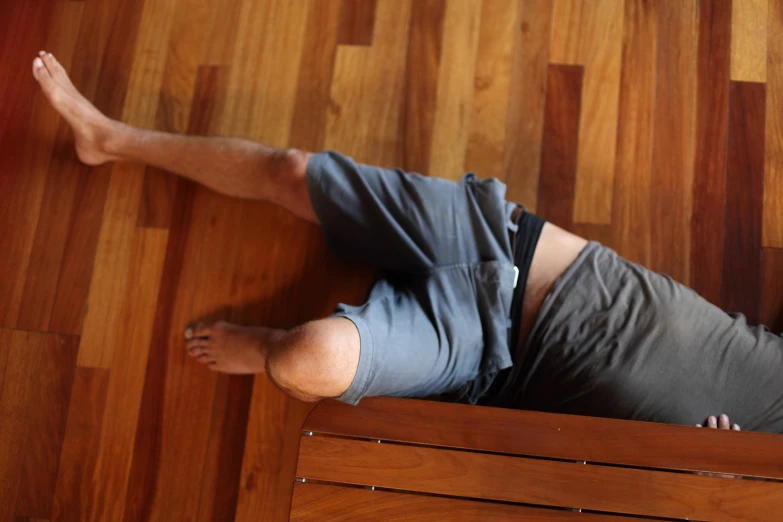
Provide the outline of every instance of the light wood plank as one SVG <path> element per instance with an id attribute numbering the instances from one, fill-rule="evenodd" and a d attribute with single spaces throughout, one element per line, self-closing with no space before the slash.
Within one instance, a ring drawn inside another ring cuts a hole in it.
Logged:
<path id="1" fill-rule="evenodd" d="M 600 0 L 595 2 L 585 2 L 585 15 L 581 22 L 584 26 L 580 35 L 579 52 L 583 53 L 585 68 L 579 136 L 579 152 L 577 164 L 573 221 L 578 223 L 611 224 L 617 135 L 617 127 L 623 30 L 623 3 L 615 0 Z"/>
<path id="2" fill-rule="evenodd" d="M 478 48 L 480 23 L 483 1 L 475 0 L 470 2 L 450 2 L 446 4 L 444 23 L 442 54 L 440 65 L 430 160 L 427 174 L 458 181 L 464 174 L 466 154 L 471 126 L 475 71 Z"/>
<path id="3" fill-rule="evenodd" d="M 770 0 L 768 16 L 768 54 L 765 147 L 765 162 L 763 222 L 763 246 L 768 247 L 783 248 L 783 0 Z"/>
<path id="4" fill-rule="evenodd" d="M 758 82 L 767 82 L 767 37 L 769 0 L 732 0 L 731 25 L 731 79 L 735 81 Z"/>
<path id="5" fill-rule="evenodd" d="M 585 26 L 586 8 L 589 9 L 588 3 L 581 0 L 552 0 L 552 21 L 550 51 L 551 62 L 556 64 L 577 65 L 584 65 L 586 60 L 581 45 L 588 36 L 581 34 L 588 29 Z"/>
<path id="6" fill-rule="evenodd" d="M 518 23 L 519 0 L 495 0 L 484 4 L 480 26 L 473 94 L 473 111 L 470 122 L 470 130 L 466 151 L 465 170 L 475 172 L 482 178 L 503 178 L 504 154 L 507 128 L 505 124 L 508 108 L 512 64 L 516 32 Z"/>
<path id="7" fill-rule="evenodd" d="M 338 48 L 332 85 L 330 109 L 327 118 L 325 148 L 339 150 L 361 162 L 390 167 L 400 163 L 400 112 L 405 76 L 404 71 L 411 10 L 411 0 L 380 0 L 377 5 L 376 24 L 372 48 L 344 46 Z"/>
<path id="8" fill-rule="evenodd" d="M 297 476 L 310 479 L 471 498 L 603 511 L 615 513 L 680 518 L 725 521 L 747 518 L 773 521 L 783 506 L 783 484 L 641 470 L 521 458 L 335 438 L 302 436 Z"/>

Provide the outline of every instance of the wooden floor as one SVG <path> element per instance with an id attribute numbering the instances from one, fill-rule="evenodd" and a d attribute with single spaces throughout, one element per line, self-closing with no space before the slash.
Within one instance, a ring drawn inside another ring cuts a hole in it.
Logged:
<path id="1" fill-rule="evenodd" d="M 359 160 L 456 179 L 466 170 L 506 180 L 509 196 L 561 226 L 606 243 L 624 255 L 689 284 L 713 302 L 779 329 L 783 326 L 783 14 L 782 0 L 400 0 L 7 0 L 0 8 L 0 71 L 0 333 L 0 520 L 180 521 L 273 521 L 286 520 L 301 422 L 310 407 L 285 396 L 263 378 L 217 376 L 185 357 L 181 336 L 187 321 L 204 317 L 284 327 L 327 314 L 337 301 L 360 301 L 371 275 L 366 267 L 339 264 L 327 255 L 318 229 L 268 205 L 226 199 L 157 170 L 129 164 L 88 168 L 75 161 L 70 133 L 37 92 L 29 64 L 40 47 L 55 52 L 85 95 L 111 116 L 139 126 L 179 132 L 244 136 L 276 146 L 342 150 Z"/>

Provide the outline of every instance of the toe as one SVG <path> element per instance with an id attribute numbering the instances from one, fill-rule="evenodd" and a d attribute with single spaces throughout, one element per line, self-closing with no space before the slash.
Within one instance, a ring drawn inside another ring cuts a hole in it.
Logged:
<path id="1" fill-rule="evenodd" d="M 186 349 L 191 355 L 195 355 L 202 352 L 206 350 L 209 344 L 204 340 L 195 338 L 197 339 L 192 339 L 186 342 Z"/>
<path id="2" fill-rule="evenodd" d="M 212 328 L 203 323 L 198 323 L 188 327 L 185 332 L 186 339 L 201 338 L 209 338 L 212 332 Z"/>
<path id="3" fill-rule="evenodd" d="M 708 427 L 711 428 L 717 428 L 717 421 L 716 417 L 712 416 L 711 415 L 708 419 Z"/>
<path id="4" fill-rule="evenodd" d="M 726 414 L 722 414 L 719 418 L 719 423 L 718 425 L 720 429 L 726 429 L 726 430 L 730 429 L 730 422 L 728 417 Z"/>
<path id="5" fill-rule="evenodd" d="M 40 55 L 40 56 L 44 64 L 52 76 L 56 78 L 64 74 L 64 70 L 52 53 L 44 53 Z"/>
<path id="6" fill-rule="evenodd" d="M 45 93 L 50 94 L 54 88 L 54 83 L 50 74 L 44 63 L 40 57 L 38 57 L 33 60 L 33 74 L 36 80 L 38 81 Z"/>
<path id="7" fill-rule="evenodd" d="M 733 424 L 731 429 L 735 431 L 740 431 L 740 426 L 737 424 Z"/>
<path id="8" fill-rule="evenodd" d="M 203 364 L 208 364 L 213 363 L 215 362 L 213 358 L 211 358 L 208 354 L 204 353 L 199 355 L 196 358 L 197 361 L 202 363 Z"/>

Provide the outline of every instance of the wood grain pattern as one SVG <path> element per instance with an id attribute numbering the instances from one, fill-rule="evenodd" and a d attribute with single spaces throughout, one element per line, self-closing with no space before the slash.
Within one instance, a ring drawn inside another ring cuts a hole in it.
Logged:
<path id="1" fill-rule="evenodd" d="M 377 0 L 340 0 L 341 5 L 340 16 L 340 20 L 337 33 L 337 43 L 341 45 L 353 45 L 370 46 L 372 43 L 375 18 L 375 14 L 377 6 Z"/>
<path id="2" fill-rule="evenodd" d="M 657 1 L 638 2 L 630 0 L 625 2 L 623 29 L 622 69 L 620 81 L 620 93 L 618 117 L 618 134 L 611 234 L 609 243 L 619 254 L 636 263 L 648 264 L 650 259 L 651 222 L 650 196 L 653 134 L 655 110 L 655 81 L 658 43 Z"/>
<path id="3" fill-rule="evenodd" d="M 714 2 L 701 5 L 699 25 L 694 176 L 692 196 L 690 282 L 694 290 L 713 303 L 720 304 L 720 265 L 713 260 L 723 257 L 723 228 L 716 225 L 724 220 L 728 122 L 731 13 L 729 2 Z"/>
<path id="4" fill-rule="evenodd" d="M 783 478 L 783 466 L 778 458 L 769 458 L 782 452 L 776 435 L 746 432 L 740 437 L 722 437 L 720 432 L 706 430 L 696 431 L 688 427 L 563 415 L 474 407 L 463 405 L 385 398 L 364 398 L 360 409 L 334 401 L 323 402 L 307 419 L 302 429 L 321 433 L 431 445 L 524 455 L 535 455 L 560 459 L 599 462 L 645 467 L 699 471 L 708 471 Z M 473 428 L 479 415 L 484 429 L 477 433 Z M 682 433 L 687 433 L 691 446 L 682 443 Z M 738 451 L 751 438 L 753 442 L 746 450 Z M 437 409 L 438 421 L 433 421 L 432 409 Z"/>
<path id="5" fill-rule="evenodd" d="M 688 285 L 690 272 L 690 238 L 688 226 L 693 182 L 693 150 L 695 106 L 697 39 L 696 1 L 690 0 L 686 2 L 659 2 L 658 22 L 658 57 L 656 87 L 656 115 L 653 139 L 653 152 L 651 198 L 652 221 L 655 225 L 652 230 L 650 268 L 667 274 L 678 281 Z"/>
<path id="6" fill-rule="evenodd" d="M 405 84 L 401 117 L 401 156 L 399 160 L 402 168 L 410 172 L 426 173 L 429 168 L 437 95 L 437 89 L 443 42 L 443 27 L 446 4 L 446 0 L 421 0 L 412 3 L 410 21 Z"/>
<path id="7" fill-rule="evenodd" d="M 766 104 L 765 158 L 763 243 L 765 247 L 783 248 L 783 4 L 778 0 L 771 0 L 768 15 L 768 58 L 767 80 L 768 90 Z"/>
<path id="8" fill-rule="evenodd" d="M 51 515 L 60 458 L 65 433 L 68 410 L 74 378 L 78 348 L 78 338 L 48 334 L 43 340 L 41 358 L 34 387 L 31 391 L 30 404 L 35 405 L 27 422 L 28 432 L 25 442 L 25 455 L 21 470 L 19 488 L 17 493 L 15 514 L 48 519 Z"/>
<path id="9" fill-rule="evenodd" d="M 653 516 L 726 521 L 744 517 L 774 520 L 773 513 L 783 505 L 783 487 L 780 483 L 751 481 L 683 474 L 665 474 L 645 470 L 530 459 L 355 440 L 314 436 L 303 436 L 296 476 L 311 479 L 463 497 Z"/>
<path id="10" fill-rule="evenodd" d="M 577 520 L 591 522 L 605 519 L 603 515 L 598 515 L 559 510 L 551 510 L 506 504 L 479 502 L 422 495 L 414 495 L 383 491 L 371 491 L 361 488 L 348 488 L 322 484 L 296 483 L 294 489 L 290 522 L 302 522 L 317 519 L 327 519 L 334 522 L 348 522 L 359 519 L 393 520 L 401 522 L 411 522 L 444 519 L 460 522 L 483 520 L 525 521 L 530 522 L 561 521 Z M 621 522 L 635 520 L 630 518 L 612 516 L 611 520 Z"/>
<path id="11" fill-rule="evenodd" d="M 767 82 L 767 42 L 768 12 L 769 2 L 765 0 L 731 0 L 731 79 L 735 81 L 758 82 Z"/>
<path id="12" fill-rule="evenodd" d="M 729 91 L 730 106 L 726 185 L 727 193 L 725 220 L 723 269 L 722 306 L 727 310 L 744 313 L 750 324 L 758 324 L 760 311 L 762 270 L 761 232 L 764 162 L 765 85 L 758 83 L 732 82 Z"/>
<path id="13" fill-rule="evenodd" d="M 537 211 L 541 217 L 567 230 L 571 228 L 573 220 L 574 190 L 577 162 L 579 125 L 581 110 L 583 70 L 582 66 L 551 65 L 549 70 L 544 125 L 544 145 L 541 161 L 541 173 L 539 183 Z"/>
<path id="14" fill-rule="evenodd" d="M 506 125 L 497 125 L 504 120 L 508 109 L 510 89 L 510 80 L 514 47 L 514 37 L 520 4 L 518 0 L 497 0 L 485 3 L 482 9 L 473 93 L 473 111 L 471 117 L 464 170 L 475 172 L 481 177 L 503 178 L 504 158 L 503 154 L 506 141 Z"/>
<path id="15" fill-rule="evenodd" d="M 483 1 L 476 0 L 471 2 L 447 2 L 444 16 L 443 45 L 438 80 L 430 161 L 427 174 L 454 180 L 460 179 L 464 173 L 465 159 L 471 125 L 475 70 L 478 49 L 479 33 Z"/>
<path id="16" fill-rule="evenodd" d="M 585 13 L 581 23 L 584 27 L 580 33 L 579 51 L 585 63 L 579 137 L 579 153 L 577 160 L 574 209 L 574 221 L 579 223 L 610 224 L 612 214 L 612 197 L 616 151 L 617 121 L 619 102 L 619 93 L 623 30 L 623 4 L 614 0 L 602 0 L 585 4 Z"/>
<path id="17" fill-rule="evenodd" d="M 760 323 L 767 326 L 774 332 L 779 333 L 783 333 L 783 299 L 780 298 L 783 294 L 783 280 L 780 276 L 781 267 L 783 267 L 783 252 L 778 249 L 764 248 L 762 256 L 762 267 L 761 304 Z"/>
<path id="18" fill-rule="evenodd" d="M 537 211 L 538 182 L 542 143 L 545 100 L 548 71 L 550 30 L 552 23 L 552 0 L 526 0 L 519 10 L 518 26 L 515 35 L 514 55 L 511 73 L 508 113 L 505 124 L 507 140 L 504 150 L 504 164 L 505 180 L 508 187 L 507 198 L 525 205 L 532 213 Z"/>

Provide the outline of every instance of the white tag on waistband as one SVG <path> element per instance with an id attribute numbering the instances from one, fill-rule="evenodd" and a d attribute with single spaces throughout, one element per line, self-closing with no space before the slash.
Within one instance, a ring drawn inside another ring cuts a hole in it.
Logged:
<path id="1" fill-rule="evenodd" d="M 519 270 L 517 266 L 514 266 L 514 274 L 515 272 L 513 288 L 516 288 L 517 286 L 519 275 Z"/>

